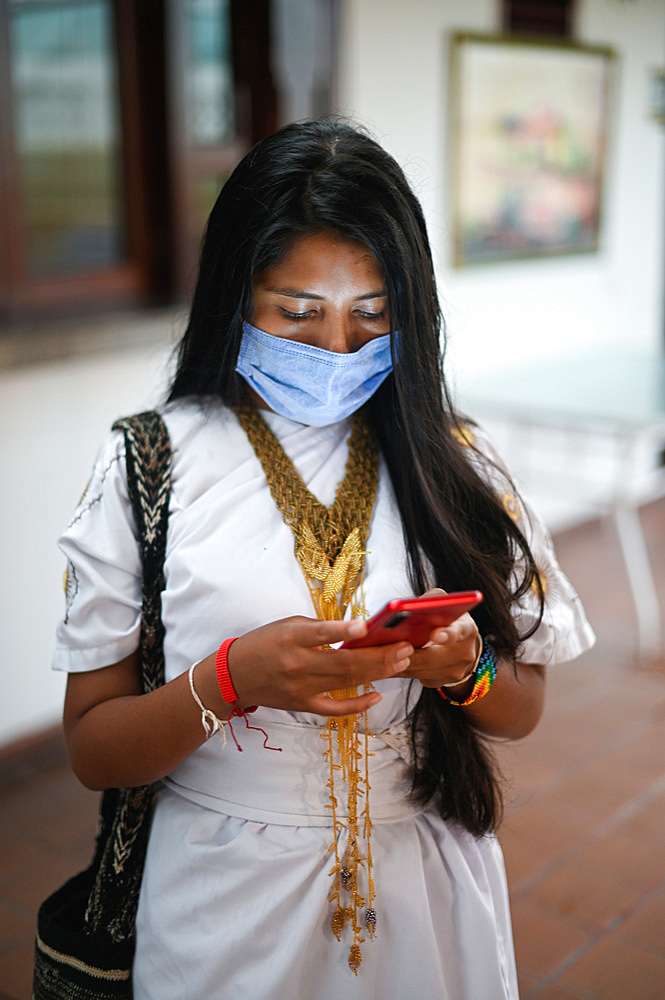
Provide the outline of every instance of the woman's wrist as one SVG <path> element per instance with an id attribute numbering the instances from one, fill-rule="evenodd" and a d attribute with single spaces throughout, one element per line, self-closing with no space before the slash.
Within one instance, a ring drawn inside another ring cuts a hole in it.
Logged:
<path id="1" fill-rule="evenodd" d="M 474 679 L 483 650 L 483 640 L 478 632 L 476 635 L 476 655 L 471 669 L 459 680 L 439 685 L 446 690 L 455 690 L 456 695 L 463 693 L 458 690 L 464 686 L 469 687 L 469 682 Z"/>
<path id="2" fill-rule="evenodd" d="M 197 691 L 194 679 L 196 669 L 202 661 L 198 661 L 189 668 L 188 675 L 189 685 L 191 694 L 201 713 L 201 722 L 205 735 L 206 740 L 210 739 L 216 732 L 221 732 L 225 741 L 224 726 L 228 720 L 219 718 L 215 713 L 202 702 Z"/>
<path id="3" fill-rule="evenodd" d="M 195 676 L 196 689 L 200 699 L 206 707 L 222 720 L 227 720 L 233 709 L 233 705 L 226 702 L 223 697 L 218 684 L 216 664 L 217 650 L 198 663 Z"/>
<path id="4" fill-rule="evenodd" d="M 228 663 L 228 656 L 231 645 L 235 642 L 238 637 L 232 637 L 223 641 L 217 651 L 215 660 L 216 664 L 216 673 L 218 684 L 222 697 L 226 704 L 233 705 L 237 703 L 239 699 L 230 674 Z"/>
<path id="5" fill-rule="evenodd" d="M 448 684 L 440 685 L 437 690 L 445 696 L 452 700 L 459 701 L 465 700 L 472 690 L 475 683 L 476 673 L 472 671 L 459 681 L 452 684 Z"/>
<path id="6" fill-rule="evenodd" d="M 467 679 L 467 684 L 461 689 L 445 690 L 446 684 L 438 688 L 439 695 L 446 701 L 458 707 L 465 707 L 474 703 L 487 695 L 495 679 L 497 671 L 497 659 L 490 642 L 482 638 L 480 652 L 472 672 Z"/>

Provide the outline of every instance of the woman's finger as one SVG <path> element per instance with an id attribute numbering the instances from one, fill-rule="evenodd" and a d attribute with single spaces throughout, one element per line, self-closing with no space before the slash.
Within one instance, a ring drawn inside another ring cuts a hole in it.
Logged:
<path id="1" fill-rule="evenodd" d="M 296 616 L 282 621 L 283 626 L 292 626 L 289 634 L 285 634 L 285 641 L 293 641 L 296 645 L 308 648 L 331 645 L 363 637 L 367 631 L 366 623 L 362 619 L 342 620 L 334 620 L 328 621 L 300 616 Z"/>
<path id="2" fill-rule="evenodd" d="M 450 629 L 444 630 L 447 636 L 445 642 L 433 642 L 415 651 L 408 667 L 402 672 L 402 676 L 415 678 L 428 687 L 439 687 L 448 683 L 454 683 L 468 674 L 476 660 L 478 649 L 478 631 L 474 628 L 456 637 L 450 635 Z"/>
<path id="3" fill-rule="evenodd" d="M 342 649 L 325 651 L 322 656 L 316 656 L 316 663 L 312 665 L 312 674 L 316 674 L 317 679 L 328 691 L 332 688 L 356 687 L 371 683 L 376 680 L 392 677 L 407 668 L 414 650 L 410 643 L 403 642 L 383 646 L 349 650 Z"/>
<path id="4" fill-rule="evenodd" d="M 381 701 L 381 696 L 379 692 L 371 691 L 352 698 L 336 699 L 325 693 L 313 697 L 307 710 L 323 716 L 331 716 L 338 717 L 363 713 Z"/>
<path id="5" fill-rule="evenodd" d="M 470 614 L 466 613 L 448 626 L 435 628 L 430 635 L 430 643 L 438 645 L 461 643 L 475 639 L 478 633 L 477 626 Z"/>

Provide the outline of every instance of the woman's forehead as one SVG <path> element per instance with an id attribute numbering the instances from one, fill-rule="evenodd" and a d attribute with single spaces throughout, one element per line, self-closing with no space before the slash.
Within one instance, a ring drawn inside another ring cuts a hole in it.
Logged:
<path id="1" fill-rule="evenodd" d="M 254 286 L 272 287 L 276 290 L 314 291 L 316 287 L 341 279 L 370 286 L 365 291 L 380 292 L 383 287 L 383 276 L 381 266 L 371 250 L 361 242 L 331 231 L 297 236 L 290 244 L 282 257 L 269 267 L 254 277 Z"/>

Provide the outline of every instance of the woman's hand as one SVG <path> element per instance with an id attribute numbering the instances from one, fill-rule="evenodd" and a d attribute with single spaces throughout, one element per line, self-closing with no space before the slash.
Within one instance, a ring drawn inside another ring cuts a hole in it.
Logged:
<path id="1" fill-rule="evenodd" d="M 370 692 L 346 699 L 332 699 L 328 693 L 339 689 L 362 687 L 377 680 L 401 674 L 408 669 L 414 650 L 408 642 L 350 650 L 321 648 L 343 641 L 362 637 L 368 631 L 363 621 L 323 621 L 301 617 L 290 617 L 250 631 L 236 640 L 230 648 L 228 656 L 229 672 L 241 705 L 255 704 L 293 711 L 304 711 L 329 716 L 339 716 L 366 711 L 381 699 L 379 692 Z"/>
<path id="2" fill-rule="evenodd" d="M 454 621 L 451 625 L 433 630 L 428 643 L 415 651 L 411 657 L 409 666 L 402 672 L 403 676 L 416 678 L 426 687 L 438 688 L 450 684 L 454 684 L 468 676 L 476 663 L 482 642 L 478 629 L 471 615 L 467 612 Z M 446 592 L 439 588 L 433 588 L 425 593 L 422 597 L 444 596 Z"/>
<path id="3" fill-rule="evenodd" d="M 541 717 L 544 703 L 545 671 L 543 665 L 507 662 L 499 660 L 495 679 L 487 695 L 467 707 L 456 707 L 456 710 L 465 712 L 475 728 L 489 735 L 509 739 L 522 738 L 533 730 Z M 474 677 L 461 686 L 457 683 L 468 675 L 475 665 L 482 641 L 476 625 L 470 614 L 466 613 L 448 627 L 433 630 L 427 645 L 415 650 L 401 676 L 416 678 L 426 687 L 443 688 L 455 702 L 463 702 L 470 695 L 474 685 Z M 422 596 L 444 595 L 444 590 L 436 588 Z"/>

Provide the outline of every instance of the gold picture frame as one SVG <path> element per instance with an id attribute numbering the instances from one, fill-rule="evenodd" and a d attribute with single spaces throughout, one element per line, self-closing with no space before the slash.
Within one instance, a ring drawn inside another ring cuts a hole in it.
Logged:
<path id="1" fill-rule="evenodd" d="M 455 266 L 462 267 L 498 261 L 596 251 L 599 243 L 603 179 L 609 126 L 611 81 L 616 56 L 610 48 L 460 32 L 451 38 L 450 145 L 452 186 L 451 211 Z"/>

